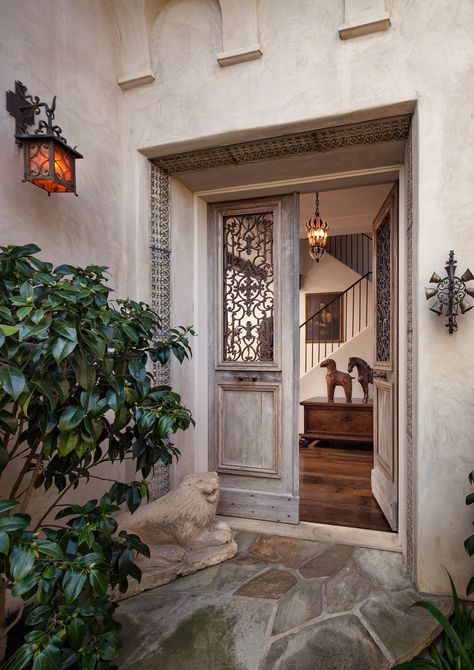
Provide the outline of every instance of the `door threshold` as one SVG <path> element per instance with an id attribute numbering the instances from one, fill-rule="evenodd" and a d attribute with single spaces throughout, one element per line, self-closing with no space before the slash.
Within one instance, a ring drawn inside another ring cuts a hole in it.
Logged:
<path id="1" fill-rule="evenodd" d="M 225 522 L 234 530 L 276 535 L 292 538 L 353 545 L 382 550 L 397 552 L 401 552 L 399 533 L 369 530 L 358 528 L 307 522 L 300 522 L 294 525 L 275 522 L 226 516 L 218 516 L 217 518 Z"/>

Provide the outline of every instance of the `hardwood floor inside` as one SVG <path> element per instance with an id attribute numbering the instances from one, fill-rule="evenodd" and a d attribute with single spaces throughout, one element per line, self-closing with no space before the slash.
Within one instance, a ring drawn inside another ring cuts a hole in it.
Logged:
<path id="1" fill-rule="evenodd" d="M 380 531 L 392 531 L 371 491 L 371 471 L 373 463 L 373 451 L 371 447 L 355 445 L 350 446 L 325 442 L 320 442 L 308 447 L 300 447 L 300 520 L 303 521 L 361 528 Z"/>

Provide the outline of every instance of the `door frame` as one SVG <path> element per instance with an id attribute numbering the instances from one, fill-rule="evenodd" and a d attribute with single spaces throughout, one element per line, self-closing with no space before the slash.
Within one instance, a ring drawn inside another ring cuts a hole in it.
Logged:
<path id="1" fill-rule="evenodd" d="M 314 184 L 331 179 L 348 179 L 364 175 L 377 175 L 397 171 L 399 183 L 399 316 L 398 321 L 400 346 L 399 351 L 398 419 L 399 431 L 399 532 L 395 534 L 303 522 L 292 528 L 270 522 L 260 522 L 253 520 L 231 520 L 231 526 L 290 536 L 361 545 L 377 548 L 403 552 L 407 556 L 409 567 L 413 565 L 413 454 L 408 450 L 413 448 L 411 393 L 407 388 L 407 379 L 413 375 L 411 328 L 413 316 L 411 285 L 413 270 L 410 239 L 413 220 L 411 150 L 411 138 L 407 142 L 407 165 L 393 165 L 380 168 L 344 172 L 329 175 L 321 174 L 302 178 L 246 185 L 230 188 L 204 190 L 193 192 L 193 234 L 195 245 L 196 282 L 193 289 L 197 304 L 195 323 L 198 333 L 205 332 L 207 325 L 207 301 L 208 279 L 207 256 L 207 201 L 238 199 L 241 192 L 243 197 L 272 195 L 276 188 L 297 191 L 300 184 L 307 192 L 309 184 Z M 201 427 L 200 434 L 196 430 L 194 459 L 196 472 L 208 468 L 207 426 L 208 406 L 204 394 L 195 394 L 198 401 L 193 413 Z M 196 342 L 196 377 L 201 388 L 206 384 L 208 362 L 205 342 Z M 167 189 L 165 198 L 169 204 L 170 182 L 172 191 L 174 179 L 179 183 L 179 178 L 167 178 L 162 180 L 162 188 Z M 151 165 L 156 174 L 164 174 L 157 166 Z M 407 345 L 407 328 L 409 333 Z"/>

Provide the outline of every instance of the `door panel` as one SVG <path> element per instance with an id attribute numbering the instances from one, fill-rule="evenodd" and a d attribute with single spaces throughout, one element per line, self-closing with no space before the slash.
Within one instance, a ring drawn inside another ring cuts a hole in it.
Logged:
<path id="1" fill-rule="evenodd" d="M 217 449 L 218 458 L 217 463 L 218 471 L 264 477 L 280 477 L 279 467 L 281 446 L 280 441 L 280 386 L 273 384 L 225 384 L 218 384 L 218 423 L 219 429 Z"/>
<path id="2" fill-rule="evenodd" d="M 298 447 L 297 424 L 298 301 L 298 199 L 296 195 L 218 204 L 209 207 L 209 224 L 211 283 L 210 340 L 211 344 L 210 395 L 210 465 L 220 474 L 221 494 L 218 511 L 222 514 L 298 523 Z"/>
<path id="3" fill-rule="evenodd" d="M 372 471 L 372 490 L 393 531 L 398 529 L 398 451 L 397 376 L 398 345 L 397 340 L 398 318 L 398 294 L 397 290 L 398 274 L 398 189 L 395 185 L 374 221 L 374 276 L 375 298 L 375 352 L 374 375 L 374 467 Z"/>

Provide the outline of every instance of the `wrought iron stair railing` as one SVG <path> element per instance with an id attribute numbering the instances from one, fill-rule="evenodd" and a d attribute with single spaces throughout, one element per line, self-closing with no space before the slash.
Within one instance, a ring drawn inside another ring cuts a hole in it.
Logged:
<path id="1" fill-rule="evenodd" d="M 363 232 L 357 234 L 353 234 L 329 236 L 327 240 L 325 250 L 337 259 L 345 264 L 359 274 L 364 276 L 372 267 L 372 251 L 373 245 L 371 237 Z"/>
<path id="2" fill-rule="evenodd" d="M 300 334 L 303 328 L 302 347 L 301 351 L 302 359 L 302 372 L 306 372 L 336 351 L 340 346 L 354 337 L 369 325 L 371 316 L 369 306 L 371 297 L 372 285 L 370 279 L 372 272 L 368 271 L 344 291 L 327 303 L 300 325 Z"/>

